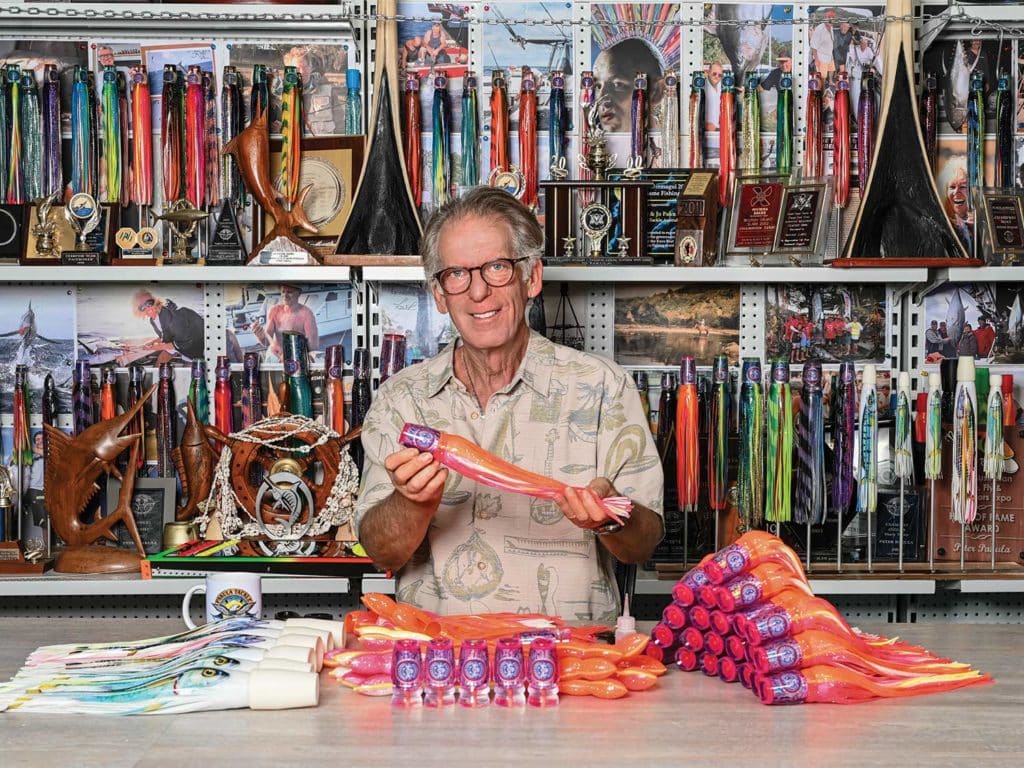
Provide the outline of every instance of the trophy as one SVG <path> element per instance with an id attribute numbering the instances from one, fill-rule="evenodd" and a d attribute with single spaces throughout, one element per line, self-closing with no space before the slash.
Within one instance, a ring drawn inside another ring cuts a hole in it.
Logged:
<path id="1" fill-rule="evenodd" d="M 196 208 L 184 197 L 168 205 L 162 214 L 151 214 L 158 220 L 168 222 L 173 238 L 172 252 L 169 262 L 175 264 L 191 264 L 189 242 L 196 230 L 198 223 L 208 217 L 209 213 Z M 201 258 L 195 262 L 201 265 L 205 261 Z M 158 259 L 158 265 L 162 265 L 163 259 Z"/>
<path id="2" fill-rule="evenodd" d="M 95 199 L 87 193 L 80 192 L 73 195 L 64 209 L 64 215 L 69 224 L 76 235 L 76 246 L 74 250 L 61 252 L 61 260 L 62 264 L 79 265 L 101 265 L 101 253 L 92 249 L 87 241 L 87 236 L 99 226 L 101 219 L 101 211 Z"/>
<path id="3" fill-rule="evenodd" d="M 34 200 L 36 216 L 36 223 L 32 225 L 31 233 L 35 240 L 36 256 L 41 259 L 58 259 L 60 255 L 55 237 L 57 227 L 56 222 L 52 221 L 50 216 L 56 196 L 52 195 Z"/>

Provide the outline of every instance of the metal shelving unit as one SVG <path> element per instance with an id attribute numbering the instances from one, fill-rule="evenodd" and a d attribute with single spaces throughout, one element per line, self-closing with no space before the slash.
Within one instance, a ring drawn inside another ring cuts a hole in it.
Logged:
<path id="1" fill-rule="evenodd" d="M 80 575 L 50 572 L 41 576 L 0 577 L 0 597 L 48 596 L 146 596 L 183 595 L 190 587 L 203 583 L 203 577 L 164 577 L 143 580 L 138 574 Z M 327 594 L 348 594 L 354 592 L 379 592 L 394 594 L 395 580 L 384 576 L 367 575 L 360 579 L 352 579 L 344 577 L 290 576 L 262 574 L 262 589 L 265 594 L 294 595 Z"/>
<path id="2" fill-rule="evenodd" d="M 347 282 L 352 275 L 348 266 L 290 266 L 240 267 L 183 265 L 115 268 L 111 267 L 35 266 L 0 266 L 0 282 L 97 283 L 132 283 L 149 282 L 172 283 L 243 283 L 262 282 L 271 283 L 282 281 L 309 283 Z"/>

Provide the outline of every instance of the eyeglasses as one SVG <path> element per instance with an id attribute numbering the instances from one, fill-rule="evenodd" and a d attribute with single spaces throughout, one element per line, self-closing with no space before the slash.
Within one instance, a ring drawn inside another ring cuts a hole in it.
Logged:
<path id="1" fill-rule="evenodd" d="M 471 285 L 473 272 L 478 271 L 486 284 L 492 287 L 503 287 L 511 282 L 516 272 L 515 265 L 528 260 L 526 256 L 514 259 L 501 258 L 493 260 L 476 267 L 452 267 L 438 271 L 433 276 L 446 295 L 456 295 L 466 292 Z"/>
<path id="2" fill-rule="evenodd" d="M 142 303 L 138 307 L 138 311 L 142 312 L 156 305 L 156 300 L 151 298 Z"/>

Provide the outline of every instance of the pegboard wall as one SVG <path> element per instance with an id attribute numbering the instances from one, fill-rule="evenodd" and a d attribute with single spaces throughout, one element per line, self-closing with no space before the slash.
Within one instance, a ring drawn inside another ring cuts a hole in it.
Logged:
<path id="1" fill-rule="evenodd" d="M 1024 593 L 978 594 L 966 594 L 950 591 L 940 591 L 933 595 L 911 596 L 907 611 L 907 621 L 921 623 L 979 623 L 990 624 L 1007 623 L 1018 624 L 1024 622 Z"/>

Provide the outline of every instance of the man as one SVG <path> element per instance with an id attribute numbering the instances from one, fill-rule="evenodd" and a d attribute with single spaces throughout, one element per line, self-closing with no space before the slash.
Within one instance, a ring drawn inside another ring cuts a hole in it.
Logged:
<path id="1" fill-rule="evenodd" d="M 423 52 L 427 63 L 432 64 L 441 64 L 451 62 L 446 50 L 447 44 L 447 40 L 446 35 L 440 22 L 434 22 L 429 31 L 424 37 L 423 44 Z"/>
<path id="2" fill-rule="evenodd" d="M 133 295 L 133 309 L 136 314 L 147 318 L 157 336 L 145 344 L 143 348 L 168 352 L 173 350 L 190 359 L 198 359 L 205 355 L 204 324 L 203 317 L 190 308 L 177 306 L 174 302 L 168 299 L 160 299 L 147 289 L 141 289 Z"/>
<path id="3" fill-rule="evenodd" d="M 867 34 L 857 31 L 853 37 L 853 43 L 845 59 L 845 65 L 849 76 L 851 95 L 851 111 L 855 116 L 858 110 L 863 76 L 866 70 L 870 67 L 874 71 L 879 83 L 882 73 L 882 60 L 873 48 L 870 39 Z"/>
<path id="4" fill-rule="evenodd" d="M 782 80 L 784 75 L 788 76 L 792 82 L 792 59 L 788 56 L 781 56 L 777 59 L 778 65 L 770 71 L 766 77 L 761 80 L 758 86 L 759 92 L 759 100 L 761 107 L 761 130 L 774 130 L 777 126 L 778 91 L 781 86 Z"/>
<path id="5" fill-rule="evenodd" d="M 938 320 L 932 320 L 929 327 L 926 331 L 925 337 L 926 345 L 926 355 L 936 352 L 940 352 L 942 347 L 942 339 L 939 333 L 938 324 Z"/>
<path id="6" fill-rule="evenodd" d="M 722 84 L 724 73 L 723 66 L 717 62 L 709 65 L 707 75 L 705 79 L 705 131 L 718 131 L 719 127 Z"/>
<path id="7" fill-rule="evenodd" d="M 824 15 L 823 21 L 814 27 L 809 40 L 809 45 L 814 68 L 821 78 L 825 83 L 836 70 L 835 60 L 833 50 L 834 46 L 833 25 L 836 14 L 834 10 L 827 10 Z"/>
<path id="8" fill-rule="evenodd" d="M 423 42 L 423 38 L 419 36 L 414 36 L 404 41 L 400 51 L 400 69 L 404 70 L 407 66 L 413 66 L 421 63 L 423 56 L 422 46 Z"/>
<path id="9" fill-rule="evenodd" d="M 979 317 L 979 327 L 974 333 L 977 346 L 977 355 L 981 358 L 986 358 L 990 357 L 995 339 L 995 330 L 986 316 Z"/>
<path id="10" fill-rule="evenodd" d="M 531 212 L 505 192 L 479 186 L 433 214 L 420 245 L 429 286 L 439 312 L 450 314 L 460 339 L 433 358 L 400 371 L 382 384 L 363 424 L 364 472 L 355 514 L 357 536 L 375 562 L 398 572 L 398 598 L 437 612 L 537 611 L 585 621 L 612 621 L 620 608 L 612 571 L 613 559 L 633 563 L 647 559 L 662 536 L 662 468 L 631 376 L 609 360 L 560 346 L 527 329 L 525 303 L 542 292 L 542 230 Z M 398 446 L 398 436 L 406 421 L 457 434 L 518 467 L 577 486 L 550 502 L 494 489 L 442 467 L 430 454 Z M 630 518 L 620 527 L 612 521 L 598 499 L 618 495 L 628 496 L 634 505 Z"/>
<path id="11" fill-rule="evenodd" d="M 281 293 L 279 302 L 271 307 L 267 313 L 266 326 L 254 321 L 252 328 L 253 333 L 260 342 L 267 346 L 269 354 L 278 360 L 283 360 L 282 335 L 283 331 L 298 331 L 306 337 L 309 351 L 319 350 L 319 339 L 317 321 L 312 311 L 306 306 L 299 303 L 301 287 L 291 284 L 280 284 Z"/>
<path id="12" fill-rule="evenodd" d="M 863 329 L 863 325 L 858 318 L 854 317 L 846 326 L 847 336 L 847 354 L 852 355 L 856 351 Z"/>
<path id="13" fill-rule="evenodd" d="M 662 78 L 663 72 L 661 62 L 648 42 L 640 38 L 627 38 L 602 51 L 595 60 L 593 68 L 596 88 L 597 114 L 601 128 L 608 132 L 630 132 L 632 97 L 637 72 L 646 73 L 648 85 L 648 110 L 652 117 L 661 101 L 663 89 Z"/>
<path id="14" fill-rule="evenodd" d="M 965 323 L 962 334 L 957 347 L 957 354 L 960 356 L 970 356 L 977 357 L 979 352 L 979 346 L 974 332 L 970 323 Z"/>
<path id="15" fill-rule="evenodd" d="M 839 66 L 846 62 L 855 31 L 851 23 L 844 20 L 839 22 L 838 29 L 833 29 L 833 49 L 832 53 L 834 62 Z"/>

